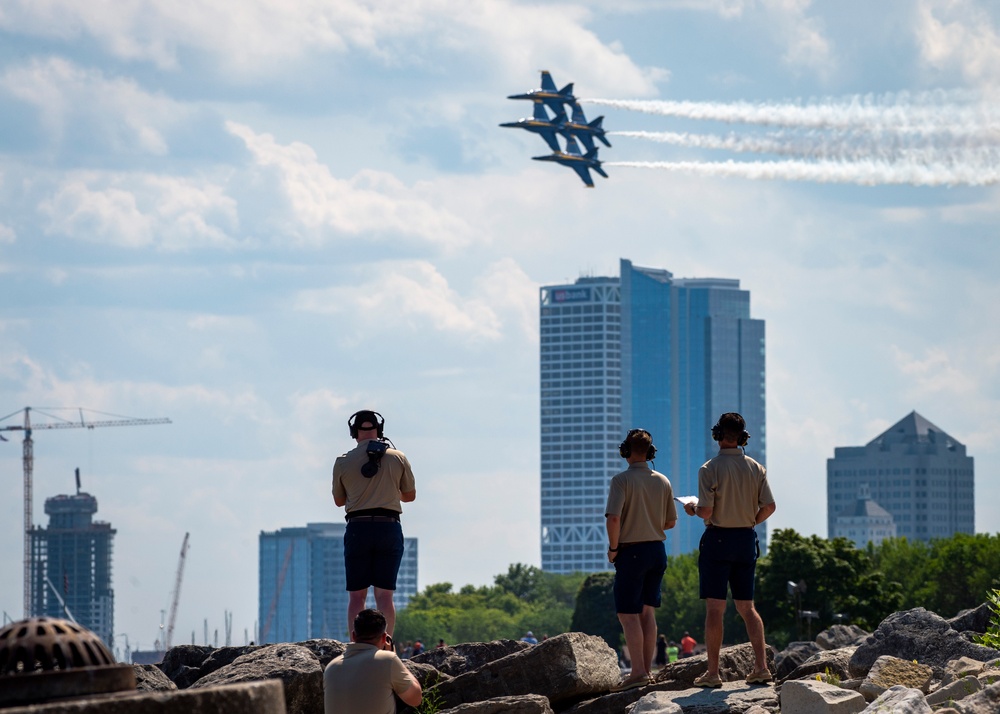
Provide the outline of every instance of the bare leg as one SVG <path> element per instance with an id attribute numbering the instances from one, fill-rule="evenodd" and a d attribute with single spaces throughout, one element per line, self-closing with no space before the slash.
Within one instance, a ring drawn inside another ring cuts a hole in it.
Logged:
<path id="1" fill-rule="evenodd" d="M 644 633 L 641 614 L 618 613 L 618 618 L 622 626 L 632 668 L 629 679 L 637 679 L 649 675 L 645 665 Z"/>
<path id="2" fill-rule="evenodd" d="M 708 666 L 707 675 L 714 676 L 719 676 L 719 659 L 723 635 L 723 619 L 726 607 L 726 600 L 709 598 L 706 601 L 705 638 Z"/>
<path id="3" fill-rule="evenodd" d="M 657 628 L 655 618 L 655 608 L 644 604 L 640 618 L 641 622 L 643 641 L 643 663 L 646 674 L 652 673 L 652 666 L 655 653 L 655 648 L 657 633 Z"/>
<path id="4" fill-rule="evenodd" d="M 754 652 L 756 662 L 755 671 L 761 671 L 767 669 L 766 659 L 764 626 L 761 617 L 755 608 L 753 600 L 735 600 L 737 610 L 744 620 L 749 638 Z"/>
<path id="5" fill-rule="evenodd" d="M 356 617 L 364 608 L 368 590 L 366 587 L 365 590 L 349 591 L 348 624 L 348 632 L 353 634 L 353 625 Z"/>
<path id="6" fill-rule="evenodd" d="M 394 591 L 374 587 L 374 593 L 377 609 L 381 611 L 385 617 L 386 621 L 386 632 L 391 636 L 394 630 L 396 612 L 393 599 L 394 595 Z"/>

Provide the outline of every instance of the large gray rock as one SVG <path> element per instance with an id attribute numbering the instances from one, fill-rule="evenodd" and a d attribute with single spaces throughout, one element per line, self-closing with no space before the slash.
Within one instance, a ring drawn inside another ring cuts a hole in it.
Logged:
<path id="1" fill-rule="evenodd" d="M 347 645 L 337 640 L 329 639 L 311 639 L 294 644 L 305 648 L 312 652 L 319 662 L 321 669 L 323 669 L 335 658 L 343 654 L 346 649 Z"/>
<path id="2" fill-rule="evenodd" d="M 438 696 L 444 708 L 505 696 L 517 696 L 529 694 L 541 694 L 547 697 L 553 705 L 607 691 L 619 682 L 620 676 L 616 653 L 600 637 L 577 633 L 566 633 L 549 639 L 539 644 L 488 663 L 477 669 L 440 684 L 429 690 Z"/>
<path id="3" fill-rule="evenodd" d="M 954 617 L 947 620 L 950 626 L 957 631 L 962 632 L 973 632 L 981 634 L 986 632 L 991 621 L 992 613 L 989 603 L 984 603 L 975 608 L 964 610 Z"/>
<path id="4" fill-rule="evenodd" d="M 432 666 L 428 664 L 413 661 L 413 659 L 403 660 L 403 665 L 408 668 L 420 684 L 422 689 L 426 689 L 446 681 L 450 681 L 454 677 L 439 671 Z"/>
<path id="5" fill-rule="evenodd" d="M 669 689 L 679 690 L 692 687 L 694 679 L 707 671 L 707 654 L 701 654 L 681 659 L 662 668 L 655 677 L 656 683 L 670 683 Z M 720 677 L 724 682 L 742 680 L 754 671 L 755 659 L 752 647 L 748 642 L 743 644 L 722 648 L 720 652 Z M 773 672 L 775 671 L 773 650 L 767 646 L 766 653 L 768 668 Z"/>
<path id="6" fill-rule="evenodd" d="M 162 661 L 157 666 L 181 689 L 185 688 L 199 677 L 190 678 L 190 671 L 198 672 L 203 662 L 210 656 L 215 649 L 207 646 L 187 645 L 178 645 L 165 652 Z"/>
<path id="7" fill-rule="evenodd" d="M 175 683 L 168 678 L 156 665 L 146 664 L 134 664 L 132 665 L 136 678 L 136 691 L 170 691 L 179 689 Z"/>
<path id="8" fill-rule="evenodd" d="M 824 650 L 832 650 L 850 646 L 860 645 L 870 634 L 856 625 L 844 625 L 836 624 L 819 633 L 815 641 L 818 646 Z"/>
<path id="9" fill-rule="evenodd" d="M 957 680 L 965 677 L 971 675 L 975 676 L 983 672 L 986 667 L 986 663 L 965 657 L 959 657 L 947 663 L 941 682 L 942 685 L 947 685 Z"/>
<path id="10" fill-rule="evenodd" d="M 868 702 L 858 693 L 816 680 L 803 680 L 799 681 L 789 681 L 782 685 L 780 695 L 781 710 L 790 714 L 856 714 L 865 708 Z"/>
<path id="11" fill-rule="evenodd" d="M 529 643 L 516 640 L 496 640 L 488 643 L 466 643 L 433 649 L 413 657 L 409 661 L 430 665 L 442 673 L 455 677 L 474 670 L 488 663 L 532 647 Z"/>
<path id="12" fill-rule="evenodd" d="M 294 644 L 278 644 L 263 647 L 237 658 L 231 663 L 203 677 L 193 684 L 191 690 L 235 683 L 273 679 L 281 680 L 284 686 L 286 714 L 315 714 L 323 710 L 323 693 L 322 670 L 317 659 L 310 650 Z"/>
<path id="13" fill-rule="evenodd" d="M 985 688 L 981 691 L 951 705 L 961 714 L 995 714 L 1000 711 L 1000 682 Z"/>
<path id="14" fill-rule="evenodd" d="M 657 706 L 665 706 L 671 702 L 678 704 L 685 714 L 748 714 L 754 709 L 772 714 L 779 712 L 779 697 L 772 686 L 749 686 L 742 682 L 725 682 L 721 688 L 713 689 L 692 688 L 680 690 L 668 690 L 659 685 L 612 694 L 581 703 L 567 710 L 561 714 L 622 714 L 630 705 L 655 693 Z"/>
<path id="15" fill-rule="evenodd" d="M 148 691 L 114 695 L 105 695 L 4 709 L 3 714 L 286 714 L 285 705 L 281 683 L 276 681 L 248 683 L 197 690 Z"/>
<path id="16" fill-rule="evenodd" d="M 933 675 L 933 671 L 929 666 L 921 664 L 915 661 L 904 660 L 884 654 L 876 660 L 865 679 L 858 690 L 868 702 L 873 701 L 889 689 L 895 686 L 900 685 L 910 689 L 916 689 L 924 694 L 928 692 Z"/>
<path id="17" fill-rule="evenodd" d="M 452 708 L 440 711 L 440 714 L 554 714 L 547 697 L 539 695 L 522 695 L 524 696 L 500 697 L 491 699 L 481 702 L 462 704 Z"/>
<path id="18" fill-rule="evenodd" d="M 954 681 L 947 685 L 943 686 L 926 696 L 927 703 L 932 706 L 949 704 L 963 699 L 983 689 L 982 685 L 976 676 L 968 676 L 961 679 Z"/>
<path id="19" fill-rule="evenodd" d="M 932 709 L 926 702 L 923 693 L 915 689 L 911 689 L 898 685 L 888 690 L 871 703 L 863 710 L 863 714 L 932 714 Z"/>
<path id="20" fill-rule="evenodd" d="M 786 678 L 791 672 L 803 664 L 811 657 L 824 650 L 815 641 L 790 642 L 785 649 L 775 655 L 775 672 L 778 679 Z"/>
<path id="21" fill-rule="evenodd" d="M 923 608 L 917 608 L 889 615 L 866 641 L 858 647 L 851 659 L 850 668 L 852 677 L 864 677 L 879 656 L 888 655 L 907 660 L 916 660 L 931 667 L 936 678 L 940 679 L 949 660 L 964 656 L 983 661 L 1000 656 L 1000 652 L 967 641 L 940 616 Z"/>
<path id="22" fill-rule="evenodd" d="M 842 680 L 850 679 L 849 665 L 851 657 L 856 649 L 855 645 L 836 649 L 822 651 L 812 656 L 779 681 L 799 680 L 807 677 L 813 678 L 816 674 L 834 676 Z"/>
<path id="23" fill-rule="evenodd" d="M 657 691 L 643 696 L 634 703 L 628 706 L 625 711 L 626 714 L 683 714 L 683 710 L 679 704 L 672 700 L 667 692 Z"/>

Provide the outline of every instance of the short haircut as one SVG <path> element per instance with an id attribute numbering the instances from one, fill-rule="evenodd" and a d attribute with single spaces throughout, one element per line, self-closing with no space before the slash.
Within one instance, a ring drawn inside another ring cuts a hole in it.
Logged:
<path id="1" fill-rule="evenodd" d="M 386 631 L 386 619 L 384 615 L 381 611 L 374 609 L 365 609 L 358 613 L 354 620 L 353 627 L 355 639 L 360 640 L 369 640 L 377 638 Z"/>
<path id="2" fill-rule="evenodd" d="M 652 438 L 649 432 L 641 429 L 635 429 L 629 436 L 628 441 L 632 454 L 640 454 L 644 455 L 648 454 L 649 449 L 652 444 Z"/>
<path id="3" fill-rule="evenodd" d="M 743 417 L 740 414 L 733 412 L 722 414 L 718 420 L 718 424 L 723 436 L 728 440 L 739 440 L 745 430 L 746 425 Z"/>

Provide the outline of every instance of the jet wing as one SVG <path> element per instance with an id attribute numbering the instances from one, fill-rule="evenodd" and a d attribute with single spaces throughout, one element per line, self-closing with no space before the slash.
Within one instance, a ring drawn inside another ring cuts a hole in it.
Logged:
<path id="1" fill-rule="evenodd" d="M 594 183 L 590 174 L 587 166 L 575 163 L 570 165 L 580 177 L 588 188 L 594 188 Z"/>

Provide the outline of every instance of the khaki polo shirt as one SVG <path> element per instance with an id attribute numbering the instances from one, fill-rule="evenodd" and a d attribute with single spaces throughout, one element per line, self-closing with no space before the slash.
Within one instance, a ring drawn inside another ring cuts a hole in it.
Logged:
<path id="1" fill-rule="evenodd" d="M 747 456 L 738 448 L 720 449 L 719 454 L 700 468 L 698 478 L 698 507 L 712 507 L 714 513 L 705 523 L 724 528 L 752 528 L 755 524 L 756 515 L 760 508 L 775 502 L 766 478 L 766 469 L 753 459 Z"/>
<path id="2" fill-rule="evenodd" d="M 395 714 L 396 708 L 393 692 L 399 693 L 404 692 L 412 686 L 406 667 L 394 652 L 379 649 L 367 643 L 350 643 L 343 654 L 331 661 L 324 672 L 324 714 Z"/>
<path id="3" fill-rule="evenodd" d="M 346 499 L 346 509 L 347 513 L 365 509 L 380 508 L 401 512 L 400 493 L 415 491 L 415 484 L 412 469 L 404 453 L 389 447 L 382 458 L 379 470 L 372 478 L 365 478 L 361 471 L 361 467 L 368 462 L 367 445 L 371 440 L 365 440 L 358 444 L 355 448 L 336 459 L 333 471 L 332 492 L 335 498 Z"/>
<path id="4" fill-rule="evenodd" d="M 606 516 L 619 516 L 621 520 L 619 543 L 633 543 L 665 540 L 665 525 L 677 519 L 671 483 L 666 476 L 651 469 L 646 461 L 632 464 L 625 470 L 612 478 L 606 507 Z"/>

